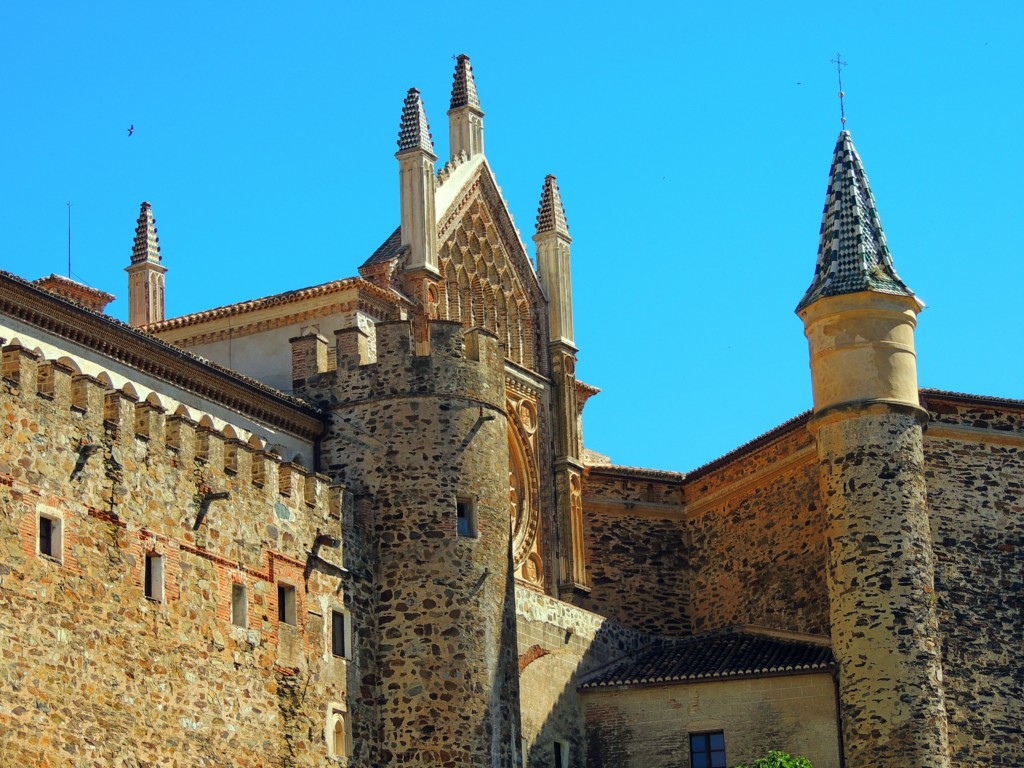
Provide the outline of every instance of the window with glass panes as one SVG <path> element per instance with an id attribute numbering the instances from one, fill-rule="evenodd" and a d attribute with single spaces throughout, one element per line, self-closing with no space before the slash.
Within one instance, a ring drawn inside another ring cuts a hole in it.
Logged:
<path id="1" fill-rule="evenodd" d="M 724 731 L 690 735 L 690 762 L 691 768 L 726 768 L 724 741 Z"/>

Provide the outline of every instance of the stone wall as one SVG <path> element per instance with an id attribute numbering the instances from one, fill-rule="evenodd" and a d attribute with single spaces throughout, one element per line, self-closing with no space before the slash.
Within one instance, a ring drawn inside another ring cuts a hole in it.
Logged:
<path id="1" fill-rule="evenodd" d="M 827 586 L 825 582 L 826 528 L 820 495 L 814 442 L 803 423 L 795 423 L 767 442 L 690 474 L 685 480 L 686 518 L 691 549 L 690 614 L 694 633 L 732 625 L 749 624 L 826 636 L 829 630 Z"/>
<path id="2" fill-rule="evenodd" d="M 682 510 L 682 474 L 596 465 L 587 469 L 584 488 L 584 512 L 590 593 L 579 599 L 580 606 L 626 626 L 654 634 L 670 635 L 688 633 L 690 629 L 689 608 L 689 548 Z"/>
<path id="3" fill-rule="evenodd" d="M 583 693 L 583 709 L 586 722 L 587 768 L 682 768 L 691 765 L 689 734 L 723 731 L 727 765 L 752 762 L 774 748 L 807 757 L 816 768 L 839 768 L 835 686 L 829 674 L 798 675 L 657 686 L 588 690 Z"/>
<path id="4" fill-rule="evenodd" d="M 943 397 L 930 394 L 924 397 L 931 416 L 924 443 L 932 542 L 936 557 L 935 584 L 942 650 L 950 746 L 953 765 L 1024 766 L 1024 605 L 1024 411 L 1019 404 L 980 404 L 968 398 Z"/>
<path id="5" fill-rule="evenodd" d="M 341 548 L 318 540 L 318 532 L 341 539 L 340 494 L 321 478 L 186 418 L 169 417 L 159 408 L 53 362 L 42 364 L 28 351 L 12 346 L 4 349 L 4 379 L 0 384 L 0 649 L 0 764 L 61 766 L 218 765 L 257 766 L 321 765 L 328 752 L 325 730 L 329 709 L 345 710 L 349 681 L 359 677 L 358 663 L 332 657 L 325 625 L 330 609 L 344 607 L 348 585 L 341 569 Z M 146 555 L 162 557 L 165 589 L 150 600 L 144 593 Z M 295 626 L 278 621 L 278 583 L 295 587 Z M 247 591 L 246 627 L 233 627 L 231 615 L 232 582 Z M 40 517 L 60 530 L 50 556 L 39 552 Z"/>
<path id="6" fill-rule="evenodd" d="M 586 747 L 578 684 L 583 675 L 640 647 L 646 640 L 645 636 L 592 613 L 523 587 L 516 587 L 516 601 L 523 764 L 529 768 L 551 768 L 555 741 L 566 746 L 569 757 L 567 765 L 582 766 Z"/>

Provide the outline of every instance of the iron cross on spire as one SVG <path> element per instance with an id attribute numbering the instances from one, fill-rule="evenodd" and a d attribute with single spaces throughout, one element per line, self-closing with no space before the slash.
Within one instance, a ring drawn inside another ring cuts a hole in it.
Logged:
<path id="1" fill-rule="evenodd" d="M 841 59 L 841 54 L 837 52 L 836 60 L 831 60 L 831 63 L 836 64 L 839 87 L 838 96 L 840 101 L 841 117 L 841 124 L 843 128 L 845 128 L 846 120 L 845 114 L 844 97 L 845 95 L 842 87 L 841 70 L 848 63 Z"/>

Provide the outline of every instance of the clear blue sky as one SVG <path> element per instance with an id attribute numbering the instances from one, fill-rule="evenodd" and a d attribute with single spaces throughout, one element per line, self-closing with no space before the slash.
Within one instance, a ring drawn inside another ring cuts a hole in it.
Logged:
<path id="1" fill-rule="evenodd" d="M 585 443 L 622 464 L 688 471 L 810 407 L 806 344 L 794 308 L 812 276 L 829 163 L 839 126 L 833 57 L 842 51 L 848 125 L 868 171 L 898 272 L 928 304 L 917 333 L 922 386 L 1014 398 L 1024 398 L 1022 339 L 1021 144 L 1020 30 L 1024 27 L 1024 3 L 1007 2 L 729 3 L 385 3 L 323 2 L 289 3 L 5 3 L 0 6 L 0 158 L 0 267 L 31 279 L 66 270 L 66 201 L 74 203 L 73 276 L 119 296 L 109 311 L 124 319 L 127 265 L 140 201 L 152 201 L 167 268 L 168 314 L 175 315 L 349 276 L 398 223 L 396 136 L 403 95 L 410 85 L 421 89 L 440 157 L 447 157 L 447 105 L 455 53 L 471 55 L 485 117 L 487 155 L 531 252 L 534 217 L 544 174 L 557 174 L 570 223 L 580 378 L 604 389 L 586 408 Z"/>

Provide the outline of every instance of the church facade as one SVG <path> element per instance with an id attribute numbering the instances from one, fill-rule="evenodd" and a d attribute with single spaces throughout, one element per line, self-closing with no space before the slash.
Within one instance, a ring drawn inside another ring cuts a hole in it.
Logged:
<path id="1" fill-rule="evenodd" d="M 517 232 L 484 153 L 484 116 L 468 57 L 459 56 L 449 110 L 449 158 L 440 167 L 419 93 L 410 89 L 403 104 L 397 150 L 400 224 L 349 278 L 173 318 L 164 317 L 165 272 L 152 206 L 142 203 L 128 271 L 129 323 L 104 315 L 110 294 L 55 276 L 32 282 L 0 272 L 0 498 L 0 683 L 0 763 L 15 766 L 420 766 L 717 768 L 751 762 L 773 748 L 807 756 L 816 767 L 1016 765 L 1024 763 L 1024 599 L 1024 402 L 918 388 L 913 334 L 922 304 L 896 273 L 862 163 L 847 132 L 840 133 L 832 160 L 815 275 L 797 309 L 808 339 L 814 408 L 703 467 L 684 473 L 617 466 L 583 447 L 583 406 L 599 389 L 576 379 L 568 225 L 554 176 L 542 180 L 532 258 Z"/>

